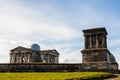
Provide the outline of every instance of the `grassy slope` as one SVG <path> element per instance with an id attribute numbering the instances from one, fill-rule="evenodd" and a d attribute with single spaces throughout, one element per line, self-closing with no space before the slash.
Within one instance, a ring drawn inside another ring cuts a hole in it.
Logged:
<path id="1" fill-rule="evenodd" d="M 29 73 L 31 72 L 27 73 L 28 72 L 24 73 L 20 72 L 22 73 L 0 73 L 0 80 L 60 80 L 71 79 L 75 78 L 73 79 L 84 79 L 99 78 L 109 76 L 112 74 L 108 73 L 96 72 L 45 72 L 47 73 L 43 72 L 34 73 L 36 72 L 31 73 L 33 72 Z"/>

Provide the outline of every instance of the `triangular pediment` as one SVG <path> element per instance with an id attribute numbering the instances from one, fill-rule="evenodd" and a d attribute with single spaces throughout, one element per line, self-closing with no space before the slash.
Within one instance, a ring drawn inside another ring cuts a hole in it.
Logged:
<path id="1" fill-rule="evenodd" d="M 46 53 L 53 53 L 58 55 L 60 54 L 56 51 L 58 50 L 53 49 L 51 50 L 42 50 L 39 52 Z"/>
<path id="2" fill-rule="evenodd" d="M 10 52 L 17 51 L 21 51 L 26 50 L 30 50 L 30 49 L 20 46 L 17 47 L 13 49 L 9 51 L 12 51 Z"/>

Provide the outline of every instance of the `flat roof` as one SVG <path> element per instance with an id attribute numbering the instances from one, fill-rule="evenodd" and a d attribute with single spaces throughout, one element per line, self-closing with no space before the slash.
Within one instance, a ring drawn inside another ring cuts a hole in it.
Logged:
<path id="1" fill-rule="evenodd" d="M 107 33 L 107 32 L 105 28 L 106 27 L 102 27 L 98 28 L 92 28 L 83 30 L 81 31 L 86 32 L 97 31 L 105 31 L 106 35 Z"/>

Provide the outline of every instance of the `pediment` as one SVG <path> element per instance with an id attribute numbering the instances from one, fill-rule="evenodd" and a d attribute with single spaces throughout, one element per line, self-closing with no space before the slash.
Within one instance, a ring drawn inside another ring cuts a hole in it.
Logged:
<path id="1" fill-rule="evenodd" d="M 39 51 L 45 54 L 49 54 L 50 53 L 59 55 L 60 54 L 56 51 L 58 50 L 53 49 L 54 50 L 43 50 Z"/>
<path id="2" fill-rule="evenodd" d="M 19 46 L 15 48 L 9 51 L 13 52 L 16 51 L 21 51 L 30 50 L 30 49 L 20 46 Z"/>

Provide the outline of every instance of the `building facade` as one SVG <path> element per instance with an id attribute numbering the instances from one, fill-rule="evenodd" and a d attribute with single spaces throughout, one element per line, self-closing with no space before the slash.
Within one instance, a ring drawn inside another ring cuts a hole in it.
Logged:
<path id="1" fill-rule="evenodd" d="M 10 53 L 10 63 L 58 63 L 59 61 L 59 54 L 55 49 L 51 50 L 39 50 L 41 51 L 30 49 L 32 48 L 27 48 L 19 46 L 19 47 L 12 49 Z"/>
<path id="2" fill-rule="evenodd" d="M 103 63 L 108 63 L 110 69 L 118 69 L 118 65 L 115 59 L 115 58 L 110 52 L 107 48 L 107 32 L 105 28 L 92 28 L 94 29 L 89 29 L 83 30 L 84 36 L 84 49 L 80 52 L 82 52 L 82 61 L 83 65 L 85 63 L 98 63 L 96 64 Z M 98 66 L 94 66 L 94 68 L 100 67 Z"/>

